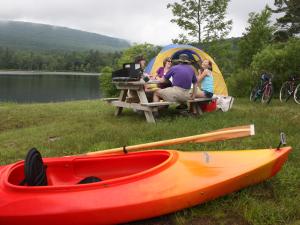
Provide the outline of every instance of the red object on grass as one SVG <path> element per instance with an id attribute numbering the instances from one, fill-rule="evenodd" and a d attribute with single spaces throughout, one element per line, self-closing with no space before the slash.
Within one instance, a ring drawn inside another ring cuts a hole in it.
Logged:
<path id="1" fill-rule="evenodd" d="M 213 100 L 209 103 L 202 104 L 201 106 L 200 106 L 203 112 L 211 112 L 216 110 L 217 109 L 216 105 L 217 107 L 217 101 L 215 100 Z"/>

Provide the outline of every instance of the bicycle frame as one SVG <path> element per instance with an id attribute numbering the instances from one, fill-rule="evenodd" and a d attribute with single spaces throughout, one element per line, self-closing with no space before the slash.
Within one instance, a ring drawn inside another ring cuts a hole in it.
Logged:
<path id="1" fill-rule="evenodd" d="M 297 85 L 296 84 L 296 79 L 294 76 L 292 79 L 288 81 L 289 87 L 289 95 L 292 95 L 295 91 Z"/>
<path id="2" fill-rule="evenodd" d="M 251 90 L 250 97 L 250 101 L 255 101 L 260 98 L 261 99 L 261 103 L 267 103 L 267 104 L 271 101 L 273 94 L 273 87 L 272 83 L 273 75 L 269 73 L 270 74 L 265 74 L 262 75 L 259 83 Z M 266 77 L 265 75 L 266 75 L 268 76 Z"/>
<path id="3" fill-rule="evenodd" d="M 287 102 L 291 96 L 294 97 L 295 89 L 296 91 L 297 84 L 300 79 L 295 76 L 293 76 L 287 81 L 283 82 L 280 91 L 280 101 L 283 102 Z M 285 90 L 286 96 L 285 98 L 283 94 Z"/>
<path id="4" fill-rule="evenodd" d="M 271 85 L 272 83 L 271 77 L 269 80 L 264 82 L 263 84 L 262 93 L 266 90 L 267 86 Z"/>
<path id="5" fill-rule="evenodd" d="M 265 81 L 261 84 L 261 88 L 257 91 L 260 92 L 259 95 L 260 96 L 264 93 L 268 86 L 272 85 L 272 79 L 270 78 L 269 80 Z"/>

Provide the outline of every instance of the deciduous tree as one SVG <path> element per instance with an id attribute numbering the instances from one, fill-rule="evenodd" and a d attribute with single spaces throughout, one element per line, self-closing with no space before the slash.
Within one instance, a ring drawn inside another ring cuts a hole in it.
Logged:
<path id="1" fill-rule="evenodd" d="M 232 21 L 225 18 L 226 11 L 228 4 L 229 0 L 180 0 L 180 2 L 169 3 L 166 7 L 171 9 L 174 17 L 171 22 L 176 24 L 185 31 L 187 31 L 187 34 L 180 34 L 178 39 L 174 39 L 173 42 L 181 43 L 192 42 L 196 42 L 200 43 L 204 40 L 205 41 L 209 41 L 222 38 L 228 34 L 231 29 Z"/>
<path id="2" fill-rule="evenodd" d="M 264 9 L 261 13 L 253 13 L 255 12 L 250 13 L 248 21 L 249 25 L 246 29 L 246 31 L 241 39 L 239 43 L 240 50 L 238 60 L 239 58 L 239 63 L 241 67 L 247 67 L 251 64 L 253 56 L 260 51 L 271 41 L 274 28 L 271 24 L 270 17 L 271 17 L 271 13 L 268 9 Z"/>

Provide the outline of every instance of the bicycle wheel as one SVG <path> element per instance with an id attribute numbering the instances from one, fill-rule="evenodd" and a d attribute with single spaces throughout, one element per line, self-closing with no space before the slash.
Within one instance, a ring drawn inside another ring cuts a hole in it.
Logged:
<path id="1" fill-rule="evenodd" d="M 250 101 L 254 101 L 253 102 L 257 100 L 260 94 L 259 93 L 259 86 L 254 87 L 251 91 L 250 96 Z"/>
<path id="2" fill-rule="evenodd" d="M 265 103 L 269 104 L 272 98 L 273 93 L 273 89 L 272 84 L 267 84 L 264 89 L 262 95 L 261 102 L 264 103 Z"/>
<path id="3" fill-rule="evenodd" d="M 298 104 L 300 104 L 300 84 L 298 84 L 294 92 L 294 101 Z"/>
<path id="4" fill-rule="evenodd" d="M 289 81 L 287 81 L 283 83 L 280 90 L 280 94 L 279 96 L 280 102 L 287 102 L 292 94 L 292 90 L 290 90 L 290 86 L 291 86 Z"/>

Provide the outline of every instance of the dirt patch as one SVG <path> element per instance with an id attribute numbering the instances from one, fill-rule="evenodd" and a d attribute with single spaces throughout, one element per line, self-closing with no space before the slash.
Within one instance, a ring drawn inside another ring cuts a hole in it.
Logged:
<path id="1" fill-rule="evenodd" d="M 217 223 L 217 220 L 213 218 L 208 216 L 204 216 L 204 217 L 195 218 L 188 222 L 190 223 L 187 224 L 194 225 L 216 225 L 220 223 Z"/>
<path id="2" fill-rule="evenodd" d="M 207 216 L 196 218 L 194 218 L 187 224 L 192 225 L 250 225 L 242 216 L 231 214 L 230 214 L 220 218 L 215 218 Z"/>
<path id="3" fill-rule="evenodd" d="M 256 198 L 260 200 L 273 200 L 275 199 L 275 195 L 273 186 L 271 182 L 269 181 L 267 181 L 260 184 L 259 187 L 251 187 L 251 189 L 249 188 L 251 195 Z"/>
<path id="4" fill-rule="evenodd" d="M 243 216 L 237 215 L 229 215 L 228 217 L 224 218 L 223 223 L 225 225 L 249 225 L 251 224 L 242 217 Z"/>
<path id="5" fill-rule="evenodd" d="M 241 216 L 236 214 L 236 213 L 229 211 L 231 212 L 227 212 L 224 216 L 217 218 L 208 215 L 199 217 L 194 217 L 189 220 L 187 219 L 185 224 L 188 225 L 251 225 Z M 159 217 L 147 220 L 139 221 L 125 224 L 128 225 L 177 225 L 177 223 L 172 220 L 171 216 L 161 216 L 163 217 Z"/>
<path id="6" fill-rule="evenodd" d="M 162 217 L 158 217 L 151 219 L 139 221 L 125 224 L 126 225 L 176 225 L 176 224 L 172 222 L 172 220 L 170 216 L 160 216 Z"/>

